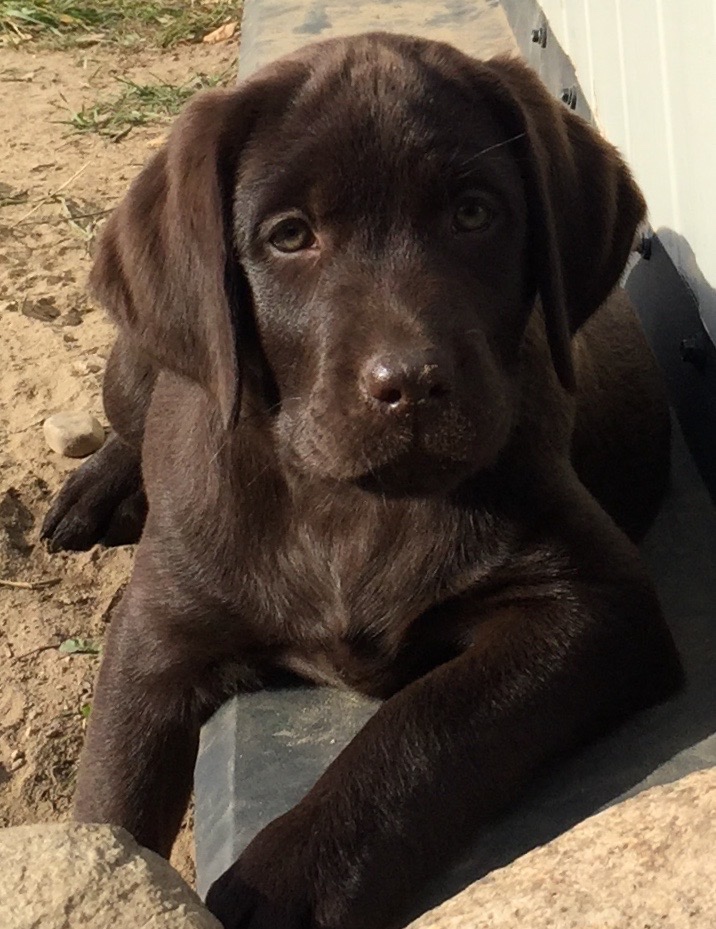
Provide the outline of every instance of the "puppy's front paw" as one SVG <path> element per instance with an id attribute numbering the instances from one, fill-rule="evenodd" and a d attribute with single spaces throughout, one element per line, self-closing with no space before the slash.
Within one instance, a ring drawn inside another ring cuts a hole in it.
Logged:
<path id="1" fill-rule="evenodd" d="M 41 531 L 41 538 L 46 541 L 51 551 L 68 550 L 80 551 L 88 549 L 101 541 L 108 545 L 122 545 L 137 542 L 141 534 L 147 509 L 142 483 L 139 457 L 136 452 L 124 445 L 113 434 L 103 447 L 69 476 L 46 516 Z"/>
<path id="2" fill-rule="evenodd" d="M 311 914 L 311 905 L 305 900 L 288 898 L 294 896 L 288 890 L 269 896 L 249 877 L 243 876 L 240 860 L 222 875 L 211 887 L 206 899 L 207 908 L 220 920 L 225 929 L 313 929 L 316 925 Z"/>
<path id="3" fill-rule="evenodd" d="M 340 921 L 328 914 L 322 919 L 318 912 L 326 909 L 319 884 L 324 883 L 317 851 L 321 845 L 311 815 L 305 815 L 300 805 L 271 823 L 253 840 L 237 862 L 212 885 L 206 899 L 207 908 L 222 922 L 225 929 L 343 929 Z"/>

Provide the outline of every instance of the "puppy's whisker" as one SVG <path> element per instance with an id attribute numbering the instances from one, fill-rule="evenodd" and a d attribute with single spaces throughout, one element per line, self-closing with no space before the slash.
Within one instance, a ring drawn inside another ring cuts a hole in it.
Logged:
<path id="1" fill-rule="evenodd" d="M 226 447 L 229 441 L 230 437 L 230 433 L 227 432 L 225 436 L 219 444 L 215 452 L 209 460 L 208 464 L 213 465 Z"/>
<path id="2" fill-rule="evenodd" d="M 260 409 L 250 413 L 241 416 L 237 425 L 240 425 L 247 421 L 255 420 L 270 415 L 275 411 L 281 408 L 281 406 L 287 402 L 294 401 L 300 401 L 304 399 L 301 395 L 283 397 L 273 404 L 264 409 Z"/>
<path id="3" fill-rule="evenodd" d="M 481 150 L 462 163 L 459 167 L 463 169 L 468 169 L 477 160 L 487 154 L 502 148 L 525 137 L 527 133 L 523 132 L 489 146 Z"/>
<path id="4" fill-rule="evenodd" d="M 244 489 L 248 489 L 262 477 L 270 468 L 270 464 L 267 464 L 245 485 Z"/>
<path id="5" fill-rule="evenodd" d="M 383 509 L 387 511 L 387 497 L 383 482 L 365 452 L 361 453 L 361 465 L 374 481 L 378 491 L 383 508 Z"/>

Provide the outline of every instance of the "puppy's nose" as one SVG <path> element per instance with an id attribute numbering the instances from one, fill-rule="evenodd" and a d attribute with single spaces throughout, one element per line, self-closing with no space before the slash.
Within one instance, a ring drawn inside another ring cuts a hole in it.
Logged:
<path id="1" fill-rule="evenodd" d="M 415 352 L 377 356 L 369 361 L 363 371 L 362 386 L 367 399 L 378 403 L 384 411 L 403 412 L 418 404 L 443 400 L 452 390 L 452 368 L 448 361 L 439 353 L 432 351 Z"/>

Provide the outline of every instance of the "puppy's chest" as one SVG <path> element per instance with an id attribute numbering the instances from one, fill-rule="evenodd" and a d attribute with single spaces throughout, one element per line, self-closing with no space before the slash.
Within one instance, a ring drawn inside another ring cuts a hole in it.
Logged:
<path id="1" fill-rule="evenodd" d="M 342 684 L 372 692 L 389 690 L 416 620 L 441 601 L 457 593 L 486 572 L 479 539 L 457 517 L 426 514 L 401 519 L 388 513 L 370 519 L 348 518 L 329 523 L 317 521 L 292 525 L 260 573 L 264 583 L 253 591 L 258 614 L 265 614 L 266 628 L 274 629 L 273 650 L 277 664 L 320 683 Z"/>

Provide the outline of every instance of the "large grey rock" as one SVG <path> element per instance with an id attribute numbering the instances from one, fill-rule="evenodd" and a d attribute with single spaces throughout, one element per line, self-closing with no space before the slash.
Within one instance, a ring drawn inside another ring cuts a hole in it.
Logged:
<path id="1" fill-rule="evenodd" d="M 441 906 L 412 923 L 409 929 L 604 929 L 712 929 L 716 924 L 716 768 L 692 774 L 675 783 L 648 790 L 583 822 L 545 846 L 532 851 L 505 868 L 493 872 Z"/>
<path id="2" fill-rule="evenodd" d="M 196 895 L 165 860 L 141 847 L 122 829 L 106 826 L 62 824 L 12 827 L 0 831 L 0 926 L 4 929 L 161 929 L 221 929 L 219 922 L 205 909 Z"/>

